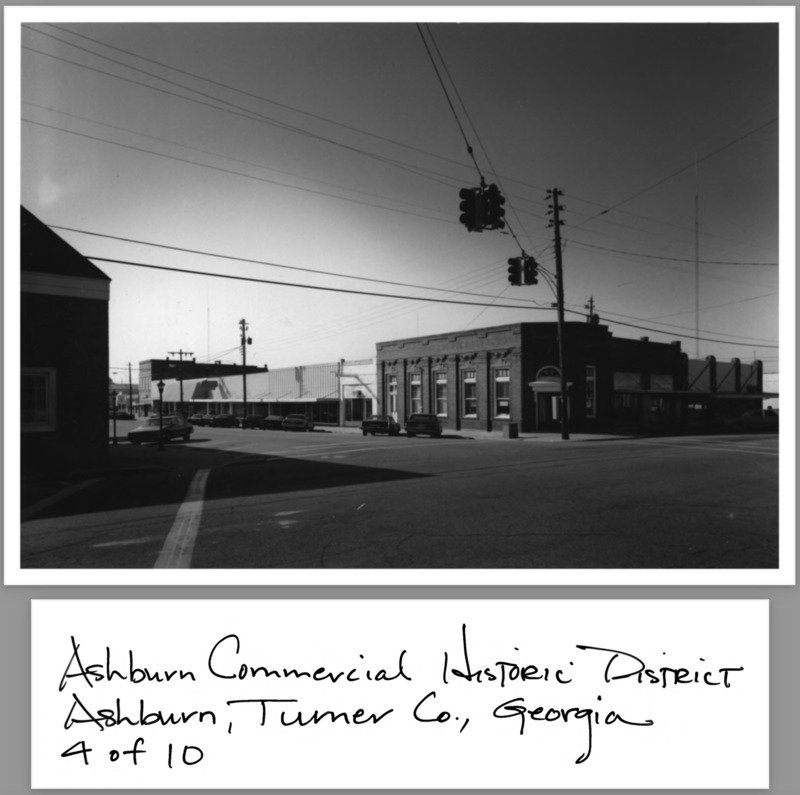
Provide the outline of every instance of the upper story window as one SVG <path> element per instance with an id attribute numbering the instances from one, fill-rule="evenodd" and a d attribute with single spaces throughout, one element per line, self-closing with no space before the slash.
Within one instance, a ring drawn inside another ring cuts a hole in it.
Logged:
<path id="1" fill-rule="evenodd" d="M 462 377 L 463 381 L 462 400 L 462 416 L 467 417 L 477 417 L 478 409 L 478 404 L 476 374 L 476 370 L 465 370 Z"/>

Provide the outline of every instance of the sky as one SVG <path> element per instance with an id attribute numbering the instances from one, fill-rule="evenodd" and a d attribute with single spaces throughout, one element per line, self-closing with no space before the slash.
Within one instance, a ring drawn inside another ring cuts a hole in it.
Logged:
<path id="1" fill-rule="evenodd" d="M 289 20 L 236 22 L 199 22 L 182 8 L 169 24 L 155 21 L 155 11 L 135 23 L 87 9 L 50 18 L 39 8 L 20 29 L 20 202 L 111 277 L 109 376 L 126 382 L 129 362 L 136 382 L 138 362 L 184 350 L 199 361 L 241 362 L 239 320 L 248 323 L 247 363 L 274 368 L 375 356 L 376 342 L 516 322 L 555 322 L 555 237 L 548 225 L 548 189 L 561 190 L 562 251 L 566 320 L 585 322 L 588 303 L 616 336 L 679 342 L 690 356 L 763 360 L 766 373 L 779 373 L 779 342 L 788 312 L 778 290 L 790 286 L 794 213 L 785 156 L 793 141 L 794 92 L 780 94 L 780 64 L 777 27 L 767 9 L 737 10 L 767 21 L 743 22 L 716 9 L 713 23 L 703 25 L 695 9 L 673 9 L 669 22 L 612 16 L 602 21 L 541 21 L 541 9 L 507 9 L 504 18 L 451 9 L 434 16 L 423 8 L 363 21 L 331 21 L 292 15 Z M 497 184 L 506 198 L 506 229 L 475 233 L 460 225 L 458 191 L 481 182 Z M 543 272 L 536 286 L 511 286 L 506 261 L 523 253 L 536 257 Z"/>

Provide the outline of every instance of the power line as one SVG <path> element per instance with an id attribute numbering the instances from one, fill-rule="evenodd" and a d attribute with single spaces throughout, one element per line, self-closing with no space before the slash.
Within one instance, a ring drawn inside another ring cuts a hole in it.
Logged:
<path id="1" fill-rule="evenodd" d="M 775 123 L 779 120 L 777 116 L 740 136 L 698 159 L 650 185 L 642 189 L 602 211 L 595 216 L 590 217 L 585 223 L 604 215 L 666 182 L 683 173 L 694 168 L 700 163 L 705 161 L 740 142 L 746 138 Z"/>
<path id="2" fill-rule="evenodd" d="M 151 242 L 52 224 L 50 228 L 76 233 L 179 252 L 251 264 L 255 264 L 319 275 L 331 276 L 388 285 L 418 289 L 444 289 L 369 277 L 365 277 L 283 264 L 262 260 L 222 254 L 165 244 Z M 496 298 L 496 296 L 489 296 L 482 294 L 446 288 L 446 292 L 485 298 Z M 515 299 L 527 303 L 537 303 L 529 299 L 523 298 Z"/>
<path id="3" fill-rule="evenodd" d="M 51 27 L 102 46 L 170 70 L 269 104 L 372 138 L 462 167 L 462 162 L 363 129 L 257 94 L 252 93 L 233 86 L 130 51 L 104 42 L 52 23 L 46 23 Z M 59 42 L 75 47 L 76 45 L 59 38 L 35 29 L 29 28 L 42 35 L 48 36 Z M 84 50 L 100 57 L 104 57 L 89 50 Z"/>
<path id="4" fill-rule="evenodd" d="M 279 286 L 347 294 L 445 304 L 497 308 L 533 310 L 542 311 L 551 307 L 532 306 L 522 307 L 518 305 L 494 304 L 485 305 L 479 302 L 475 302 L 420 296 L 408 296 L 313 285 L 286 282 L 202 271 L 149 264 L 125 260 L 85 255 L 90 260 L 179 273 L 255 283 L 278 285 Z M 753 347 L 753 342 L 738 343 L 722 340 L 699 337 L 690 334 L 670 333 L 674 336 L 722 344 Z M 621 321 L 609 321 L 615 324 L 658 333 L 665 333 L 660 330 Z M 778 348 L 778 345 L 763 345 L 757 344 L 756 347 L 767 348 Z M 574 310 L 565 310 L 582 317 L 584 313 Z"/>
<path id="5" fill-rule="evenodd" d="M 94 136 L 23 118 L 23 122 L 34 125 L 55 130 L 67 134 L 100 142 L 138 152 L 155 156 L 227 174 L 241 177 L 294 190 L 313 194 L 383 210 L 413 216 L 440 223 L 456 224 L 449 219 L 438 218 L 408 210 L 388 207 L 374 203 L 290 184 L 229 169 L 224 168 L 150 150 L 144 148 L 109 140 L 98 136 Z"/>
<path id="6" fill-rule="evenodd" d="M 136 80 L 112 73 L 23 45 L 22 49 L 121 81 L 218 111 L 301 135 L 333 145 L 351 152 L 416 175 L 433 179 L 427 175 L 432 174 L 442 177 L 446 176 L 430 170 L 406 164 L 394 159 L 374 154 L 358 148 L 289 124 L 278 121 L 252 110 L 245 109 L 226 101 L 158 76 L 145 73 L 164 82 L 171 83 L 201 96 L 205 96 L 229 106 L 227 108 L 171 91 Z M 135 69 L 137 68 L 122 64 L 128 68 Z"/>
<path id="7" fill-rule="evenodd" d="M 698 260 L 657 255 L 646 254 L 638 252 L 627 251 L 571 240 L 571 243 L 581 247 L 611 252 L 639 258 L 657 259 L 661 260 L 677 262 L 693 263 L 697 261 L 701 264 L 735 266 L 772 267 L 779 267 L 779 263 L 762 262 L 723 261 L 715 260 Z"/>

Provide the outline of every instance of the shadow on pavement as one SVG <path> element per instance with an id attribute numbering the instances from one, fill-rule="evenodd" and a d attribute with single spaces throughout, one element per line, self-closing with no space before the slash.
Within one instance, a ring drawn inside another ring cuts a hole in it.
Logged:
<path id="1" fill-rule="evenodd" d="M 323 460 L 237 452 L 197 447 L 193 442 L 174 442 L 166 445 L 161 452 L 155 444 L 133 445 L 125 443 L 110 447 L 107 464 L 101 468 L 51 474 L 36 480 L 23 480 L 21 487 L 22 520 L 37 519 L 182 503 L 196 471 L 203 469 L 213 470 L 206 489 L 205 500 L 222 499 L 330 488 L 428 477 L 424 474 L 379 467 L 369 467 Z"/>

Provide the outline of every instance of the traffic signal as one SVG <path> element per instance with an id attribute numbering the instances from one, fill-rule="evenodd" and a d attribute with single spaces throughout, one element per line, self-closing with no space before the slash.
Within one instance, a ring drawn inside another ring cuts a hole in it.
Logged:
<path id="1" fill-rule="evenodd" d="M 505 199 L 495 184 L 491 184 L 484 190 L 484 218 L 483 220 L 485 228 L 494 229 L 501 229 L 505 228 L 505 223 L 503 219 L 505 215 L 505 210 L 503 206 L 505 203 Z"/>
<path id="2" fill-rule="evenodd" d="M 484 212 L 482 192 L 480 188 L 464 188 L 459 191 L 459 196 L 462 200 L 460 204 L 461 215 L 459 220 L 461 224 L 465 225 L 468 231 L 482 231 L 484 224 Z"/>
<path id="3" fill-rule="evenodd" d="M 538 272 L 537 274 L 538 264 L 533 257 L 526 256 L 524 260 L 523 267 L 524 284 L 529 285 L 538 283 Z"/>
<path id="4" fill-rule="evenodd" d="M 510 284 L 518 286 L 522 284 L 521 278 L 522 262 L 521 258 L 517 257 L 508 259 L 508 280 Z"/>

